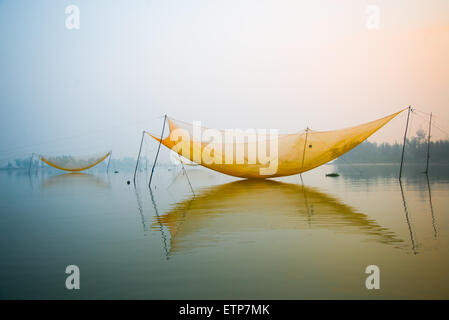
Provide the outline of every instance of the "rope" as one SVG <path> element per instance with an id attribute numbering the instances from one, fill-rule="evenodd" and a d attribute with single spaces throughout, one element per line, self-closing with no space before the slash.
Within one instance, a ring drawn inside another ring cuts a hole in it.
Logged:
<path id="1" fill-rule="evenodd" d="M 434 128 L 434 127 L 438 129 L 442 132 L 448 135 L 449 135 L 449 132 L 444 130 L 445 129 L 440 128 L 439 126 L 434 123 L 436 122 L 432 117 L 432 128 Z M 424 118 L 424 117 L 418 114 L 414 114 L 417 116 L 424 120 L 424 121 L 429 122 L 429 120 Z M 430 118 L 430 115 L 429 116 Z"/>
<path id="2" fill-rule="evenodd" d="M 287 130 L 282 130 L 276 129 L 283 135 L 291 135 L 299 133 L 306 131 L 304 130 L 300 130 L 298 131 L 297 129 Z M 172 117 L 167 117 L 170 119 L 176 122 L 182 123 L 190 127 L 194 127 L 192 123 L 177 119 Z M 200 128 L 207 129 L 211 129 L 221 131 L 223 132 L 227 129 L 221 129 L 208 127 L 201 125 Z M 233 128 L 229 130 L 234 130 L 237 128 Z M 241 129 L 244 130 L 246 129 Z"/>
<path id="3" fill-rule="evenodd" d="M 102 133 L 106 131 L 110 130 L 114 128 L 123 128 L 140 123 L 142 123 L 145 121 L 136 121 L 138 122 L 134 122 L 123 125 L 117 125 L 99 129 L 87 131 L 82 133 L 70 136 L 52 139 L 45 142 L 38 143 L 30 145 L 28 145 L 6 149 L 0 150 L 0 153 L 9 153 L 13 151 L 24 149 L 32 147 L 51 144 L 66 140 L 74 139 L 79 137 L 91 135 L 93 133 Z"/>
<path id="4" fill-rule="evenodd" d="M 417 112 L 425 114 L 429 116 L 430 116 L 430 113 L 425 112 L 415 108 L 413 108 L 413 112 Z"/>
<path id="5" fill-rule="evenodd" d="M 440 128 L 439 126 L 435 124 L 435 120 L 432 126 L 433 127 L 435 127 L 441 131 L 449 136 L 449 132 L 444 130 L 445 129 Z"/>
<path id="6" fill-rule="evenodd" d="M 443 129 L 434 123 L 440 123 L 434 118 L 440 119 L 440 116 L 435 114 L 436 113 L 432 113 L 432 127 L 434 127 L 434 126 L 440 130 L 444 133 L 448 135 L 449 135 L 449 132 L 444 129 Z M 418 109 L 413 109 L 413 110 L 426 115 L 430 118 L 430 113 L 425 112 Z M 417 115 L 426 121 L 426 122 L 430 121 L 419 115 Z"/>

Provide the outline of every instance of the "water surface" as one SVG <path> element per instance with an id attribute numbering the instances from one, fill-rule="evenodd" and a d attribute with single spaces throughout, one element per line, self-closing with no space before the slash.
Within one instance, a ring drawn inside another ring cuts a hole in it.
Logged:
<path id="1" fill-rule="evenodd" d="M 151 191 L 147 186 L 148 172 L 141 171 L 135 187 L 131 180 L 133 172 L 107 173 L 101 170 L 80 174 L 65 174 L 51 170 L 0 170 L 0 257 L 0 298 L 76 299 L 107 298 L 168 299 L 343 299 L 348 298 L 379 299 L 449 298 L 448 266 L 449 230 L 448 208 L 449 200 L 449 171 L 447 166 L 433 166 L 429 179 L 422 172 L 422 166 L 407 165 L 402 184 L 397 183 L 397 165 L 342 165 L 324 166 L 303 175 L 265 181 L 239 180 L 196 167 L 187 169 L 187 177 L 180 167 L 157 167 Z M 65 267 L 72 264 L 79 266 L 81 273 L 81 289 L 69 291 L 65 287 Z M 365 267 L 372 264 L 379 266 L 381 273 L 381 290 L 365 289 Z M 340 178 L 324 177 L 327 172 L 340 172 Z"/>

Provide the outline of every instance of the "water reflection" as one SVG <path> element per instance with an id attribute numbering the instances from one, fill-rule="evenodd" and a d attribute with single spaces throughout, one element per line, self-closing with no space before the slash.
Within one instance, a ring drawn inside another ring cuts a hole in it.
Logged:
<path id="1" fill-rule="evenodd" d="M 190 250 L 198 247 L 211 246 L 220 241 L 220 236 L 226 234 L 252 231 L 273 230 L 324 229 L 346 233 L 363 235 L 364 239 L 391 245 L 399 246 L 403 241 L 397 238 L 393 232 L 379 225 L 371 219 L 335 198 L 324 193 L 315 188 L 269 180 L 264 181 L 242 180 L 221 185 L 204 188 L 194 196 L 172 206 L 166 213 L 160 214 L 155 203 L 153 195 L 150 191 L 156 214 L 150 228 L 164 232 L 168 230 L 170 237 L 170 247 L 167 254 Z"/>
<path id="2" fill-rule="evenodd" d="M 149 230 L 143 209 L 143 203 L 141 199 L 141 197 L 139 193 L 138 188 L 134 188 L 135 191 L 137 202 L 139 214 L 141 218 L 141 222 L 143 227 L 143 231 L 145 232 Z M 159 225 L 161 233 L 163 246 L 167 259 L 169 258 L 169 247 L 166 232 L 163 225 L 160 222 Z M 150 187 L 149 192 L 149 193 L 154 212 L 159 221 L 160 214 L 159 216 L 159 211 L 152 192 L 151 188 Z"/>
<path id="3" fill-rule="evenodd" d="M 437 239 L 437 231 L 435 218 L 433 206 L 432 201 L 432 197 L 430 183 L 428 174 L 426 174 L 428 191 L 429 204 L 430 208 L 431 216 L 432 220 L 432 224 L 434 231 L 434 238 Z"/>
<path id="4" fill-rule="evenodd" d="M 98 176 L 86 173 L 65 173 L 44 178 L 44 180 L 41 185 L 42 189 L 52 190 L 50 189 L 56 190 L 62 187 L 84 188 L 90 186 L 105 189 L 109 188 L 109 183 L 102 178 Z"/>
<path id="5" fill-rule="evenodd" d="M 414 237 L 414 233 L 410 218 L 408 210 L 405 196 L 403 187 L 402 182 L 403 181 L 399 180 L 400 189 L 403 203 L 405 215 L 406 220 L 410 235 L 410 237 L 412 248 L 413 253 L 415 254 L 417 253 L 416 248 Z"/>

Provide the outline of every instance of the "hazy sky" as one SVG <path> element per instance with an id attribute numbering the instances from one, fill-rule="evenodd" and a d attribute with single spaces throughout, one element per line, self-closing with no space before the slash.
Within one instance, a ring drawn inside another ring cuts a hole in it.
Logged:
<path id="1" fill-rule="evenodd" d="M 337 129 L 370 121 L 411 105 L 426 112 L 433 111 L 440 127 L 449 132 L 449 0 L 331 0 L 307 1 L 215 0 L 104 1 L 96 0 L 46 1 L 0 0 L 0 159 L 28 156 L 31 152 L 57 154 L 84 154 L 112 148 L 117 156 L 136 156 L 142 129 L 160 133 L 163 113 L 184 121 L 201 120 L 205 126 L 224 128 L 277 128 L 291 132 L 309 127 L 318 130 Z M 376 141 L 394 141 L 402 138 L 405 121 L 404 114 L 372 138 Z M 66 17 L 65 8 L 72 4 L 80 8 L 80 30 L 67 30 L 65 23 Z M 380 10 L 379 30 L 366 28 L 368 5 L 376 5 Z M 414 117 L 412 131 L 427 125 L 422 119 Z M 448 138 L 447 134 L 435 128 L 435 138 Z"/>

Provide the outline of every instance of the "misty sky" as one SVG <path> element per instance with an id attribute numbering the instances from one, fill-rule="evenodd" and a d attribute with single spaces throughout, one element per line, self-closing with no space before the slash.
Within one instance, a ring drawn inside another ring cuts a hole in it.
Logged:
<path id="1" fill-rule="evenodd" d="M 205 126 L 224 128 L 277 128 L 290 132 L 299 131 L 308 126 L 316 130 L 336 129 L 359 124 L 376 119 L 411 105 L 423 111 L 436 113 L 437 125 L 449 132 L 449 0 L 365 0 L 274 1 L 250 0 L 106 1 L 94 0 L 49 1 L 0 0 L 0 159 L 29 156 L 32 152 L 51 154 L 83 154 L 112 149 L 116 156 L 136 156 L 142 130 L 160 133 L 163 114 L 186 121 L 201 120 Z M 406 114 L 402 115 L 373 137 L 374 142 L 402 140 Z M 65 25 L 67 5 L 76 4 L 80 10 L 80 30 L 68 30 Z M 380 9 L 379 30 L 366 28 L 367 5 L 377 5 Z M 413 133 L 420 128 L 427 129 L 427 125 L 421 118 L 415 117 L 412 124 Z M 448 138 L 447 134 L 435 129 L 434 138 Z"/>

